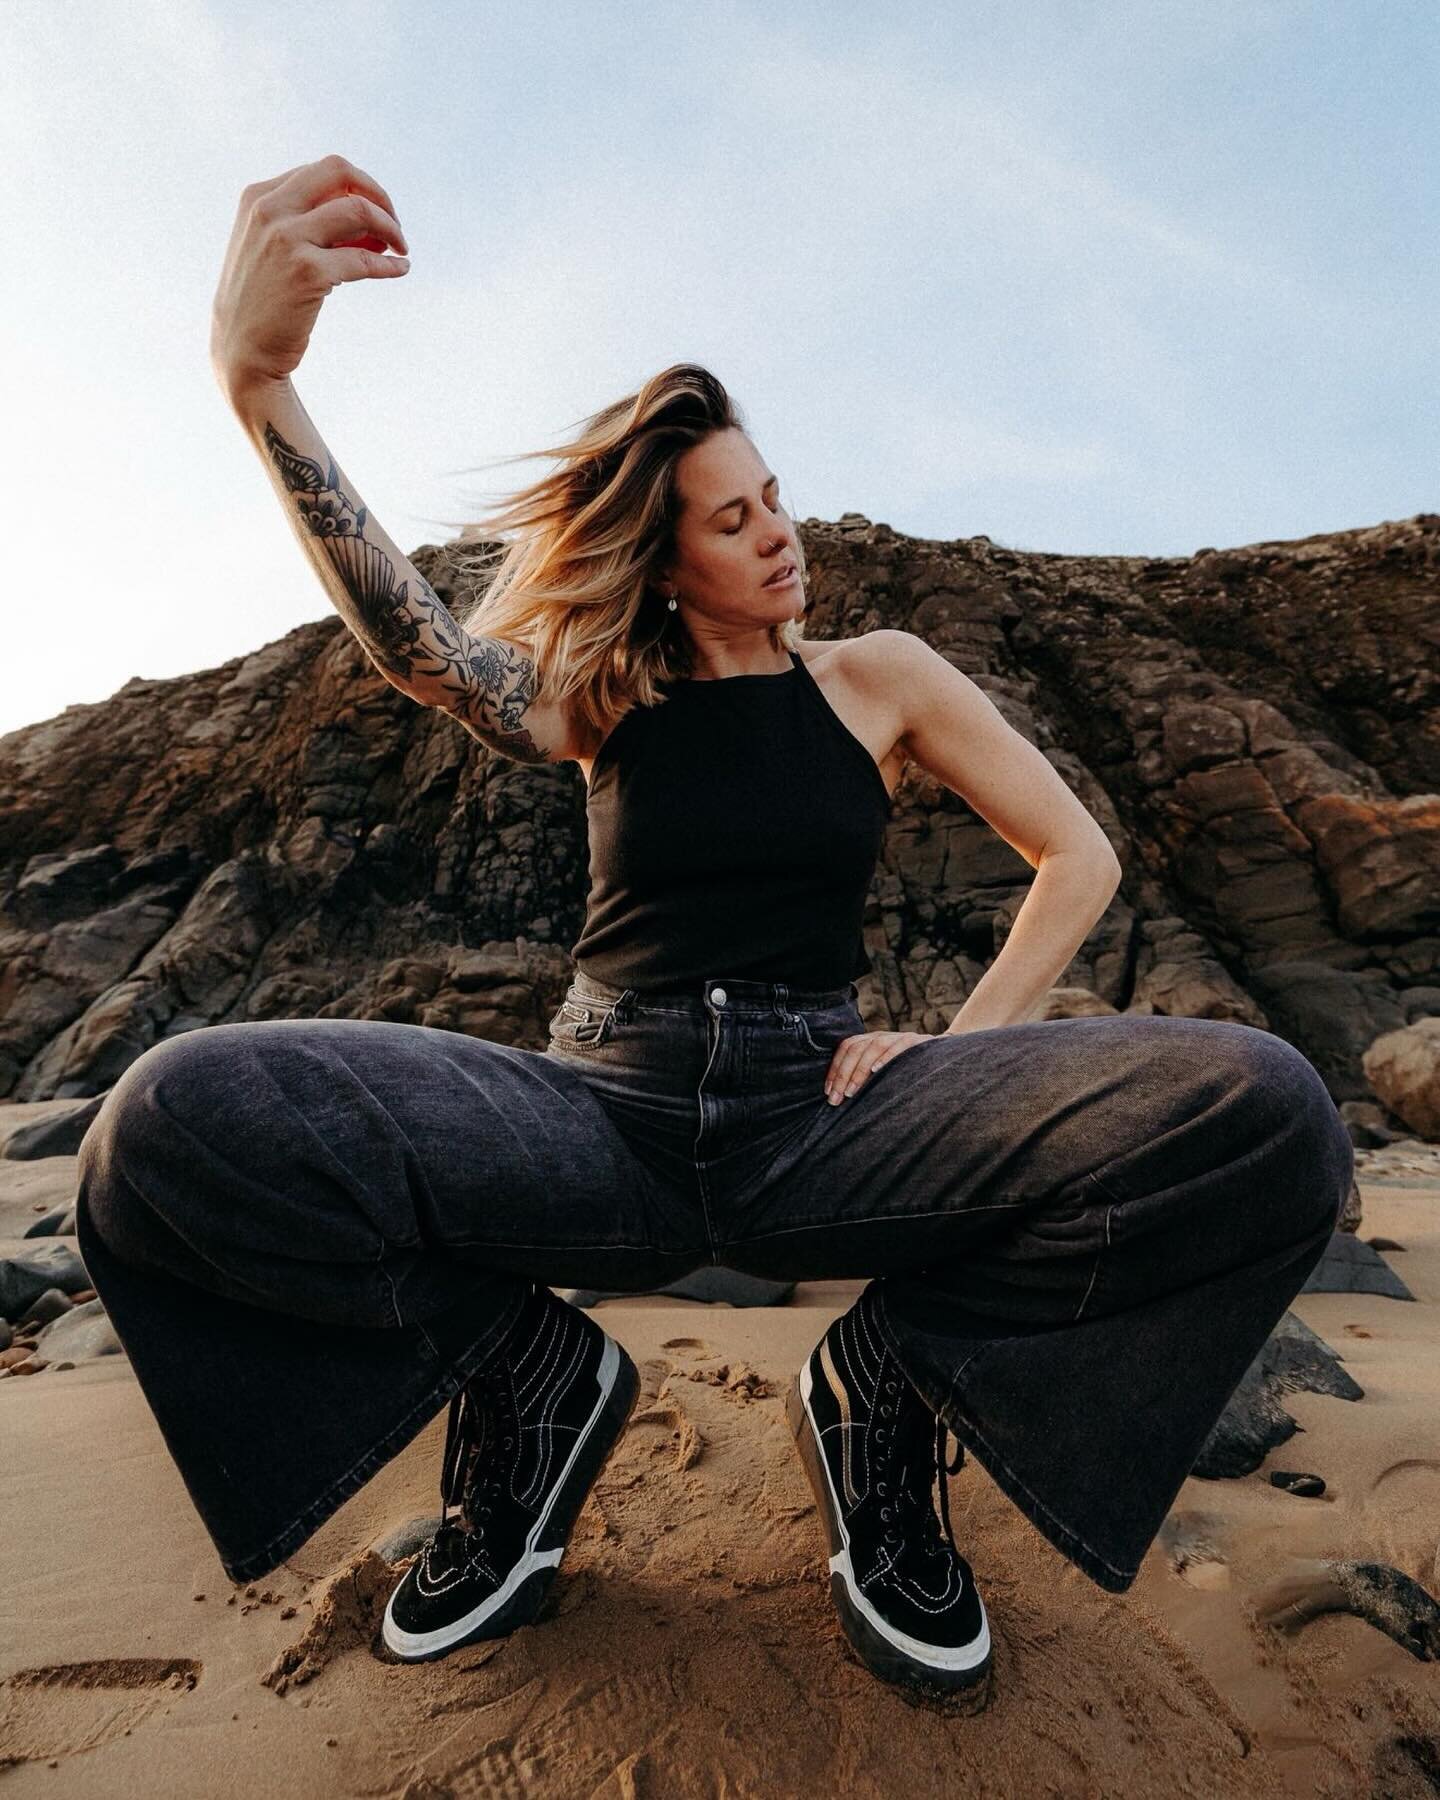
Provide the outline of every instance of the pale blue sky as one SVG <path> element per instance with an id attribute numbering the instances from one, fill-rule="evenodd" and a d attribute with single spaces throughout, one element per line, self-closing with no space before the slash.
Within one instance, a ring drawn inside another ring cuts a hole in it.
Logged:
<path id="1" fill-rule="evenodd" d="M 703 361 L 731 388 L 797 517 L 856 510 L 920 537 L 975 535 L 1043 551 L 1168 555 L 1370 524 L 1436 508 L 1435 270 L 1440 13 L 1426 0 L 1072 0 L 862 4 L 454 4 L 385 0 L 302 9 L 268 0 L 5 0 L 0 7 L 0 214 L 7 222 L 3 281 L 5 570 L 0 732 L 110 694 L 130 676 L 165 677 L 215 665 L 332 611 L 208 365 L 209 307 L 242 187 L 336 150 L 372 173 L 393 196 L 414 257 L 404 278 L 343 285 L 328 298 L 295 386 L 353 486 L 403 548 L 446 538 L 483 495 L 544 465 L 463 474 L 467 466 L 544 444 L 669 361 Z"/>

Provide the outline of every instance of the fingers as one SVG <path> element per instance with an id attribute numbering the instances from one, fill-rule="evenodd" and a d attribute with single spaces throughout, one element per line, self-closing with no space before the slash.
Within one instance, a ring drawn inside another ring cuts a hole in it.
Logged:
<path id="1" fill-rule="evenodd" d="M 375 234 L 404 254 L 408 249 L 390 194 L 364 171 L 339 156 L 331 156 L 295 168 L 268 181 L 251 184 L 242 194 L 242 207 L 249 209 L 265 202 L 266 223 L 299 224 L 300 239 L 326 249 L 344 241 Z"/>
<path id="2" fill-rule="evenodd" d="M 859 1090 L 869 1076 L 889 1063 L 913 1044 L 924 1041 L 925 1034 L 901 1033 L 864 1034 L 844 1040 L 837 1050 L 826 1074 L 825 1093 L 832 1104 L 839 1104 Z"/>
<path id="3" fill-rule="evenodd" d="M 842 1044 L 827 1072 L 825 1091 L 832 1104 L 838 1104 L 855 1093 L 874 1069 L 882 1065 L 887 1056 L 887 1049 L 862 1037 L 848 1040 Z"/>
<path id="4" fill-rule="evenodd" d="M 398 230 L 398 214 L 388 192 L 366 172 L 342 157 L 331 155 L 293 171 L 284 180 L 292 184 L 296 211 L 307 211 L 318 207 L 333 196 L 356 193 L 364 196 L 387 215 L 392 226 Z"/>
<path id="5" fill-rule="evenodd" d="M 341 247 L 319 251 L 324 279 L 332 286 L 339 283 L 376 277 L 385 278 L 401 276 L 408 272 L 410 265 L 408 257 L 388 254 L 378 254 L 371 250 L 359 247 Z"/>
<path id="6" fill-rule="evenodd" d="M 360 194 L 353 193 L 332 199 L 306 213 L 298 224 L 303 239 L 321 248 L 329 248 L 362 238 L 379 238 L 382 246 L 388 242 L 401 254 L 408 254 L 408 244 L 398 224 L 388 213 Z"/>

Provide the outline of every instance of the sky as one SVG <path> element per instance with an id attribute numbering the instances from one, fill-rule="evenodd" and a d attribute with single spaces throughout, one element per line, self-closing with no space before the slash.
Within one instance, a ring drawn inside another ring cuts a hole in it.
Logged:
<path id="1" fill-rule="evenodd" d="M 482 466 L 550 443 L 672 361 L 700 361 L 730 389 L 795 518 L 858 512 L 920 538 L 974 536 L 1041 552 L 1162 556 L 1358 527 L 1436 509 L 1439 14 L 1429 0 L 914 0 L 679 4 L 335 0 L 314 12 L 260 0 L 6 0 L 0 6 L 0 215 L 9 220 L 0 304 L 3 383 L 0 734 L 110 695 L 131 677 L 172 678 L 244 655 L 334 608 L 287 523 L 258 453 L 224 400 L 209 362 L 210 307 L 244 187 L 338 151 L 392 196 L 413 260 L 406 276 L 341 284 L 326 299 L 294 386 L 352 488 L 403 550 L 443 542 L 544 463 Z"/>

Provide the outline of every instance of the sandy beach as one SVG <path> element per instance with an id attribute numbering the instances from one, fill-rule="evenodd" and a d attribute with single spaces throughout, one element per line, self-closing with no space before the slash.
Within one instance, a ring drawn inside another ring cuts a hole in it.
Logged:
<path id="1" fill-rule="evenodd" d="M 1243 1480 L 1188 1479 L 1130 1594 L 1107 1596 L 1048 1547 L 971 1458 L 950 1481 L 951 1517 L 987 1601 L 997 1653 L 987 1688 L 963 1701 L 909 1697 L 878 1682 L 849 1655 L 829 1600 L 817 1516 L 782 1415 L 788 1378 L 858 1283 L 803 1283 L 785 1307 L 737 1309 L 648 1295 L 600 1302 L 595 1314 L 639 1362 L 645 1387 L 630 1429 L 592 1492 L 541 1620 L 508 1638 L 418 1666 L 389 1661 L 378 1640 L 379 1612 L 402 1566 L 376 1551 L 399 1527 L 437 1514 L 443 1413 L 269 1580 L 237 1589 L 225 1578 L 122 1354 L 0 1382 L 5 1445 L 0 1753 L 6 1795 L 187 1797 L 284 1792 L 439 1800 L 441 1796 L 1106 1795 L 1430 1796 L 1440 1767 L 1440 1671 L 1362 1618 L 1336 1612 L 1300 1623 L 1286 1596 L 1312 1591 L 1319 1558 L 1388 1563 L 1433 1594 L 1440 1585 L 1440 1462 L 1433 1429 L 1440 1397 L 1440 1183 L 1397 1145 L 1359 1160 L 1365 1234 L 1405 1246 L 1386 1255 L 1416 1298 L 1302 1293 L 1292 1309 L 1342 1356 L 1365 1397 L 1351 1402 L 1301 1391 L 1285 1402 L 1302 1429 Z M 2 1227 L 12 1247 L 26 1217 L 65 1193 L 74 1158 L 6 1163 Z M 1270 1485 L 1273 1467 L 1320 1474 L 1326 1493 L 1309 1499 Z M 50 1106 L 0 1107 L 0 1135 Z"/>

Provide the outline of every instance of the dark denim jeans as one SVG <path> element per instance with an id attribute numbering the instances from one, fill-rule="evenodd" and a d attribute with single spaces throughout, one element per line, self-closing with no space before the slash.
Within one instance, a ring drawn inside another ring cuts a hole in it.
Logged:
<path id="1" fill-rule="evenodd" d="M 841 1039 L 864 1030 L 854 985 L 819 993 L 717 975 L 673 995 L 621 991 L 577 973 L 542 1052 L 410 1024 L 330 1019 L 240 1023 L 195 1030 L 149 1048 L 108 1094 L 80 1149 L 79 1248 L 228 1576 L 250 1582 L 277 1566 L 415 1435 L 494 1349 L 532 1283 L 644 1291 L 708 1263 L 777 1278 L 873 1278 L 881 1330 L 916 1388 L 1038 1529 L 1102 1588 L 1124 1591 L 1228 1398 L 1329 1240 L 1350 1187 L 1353 1148 L 1312 1063 L 1278 1036 L 1234 1022 L 1142 1016 L 1087 1017 L 936 1036 L 904 1049 L 837 1107 L 824 1098 L 824 1074 Z"/>

